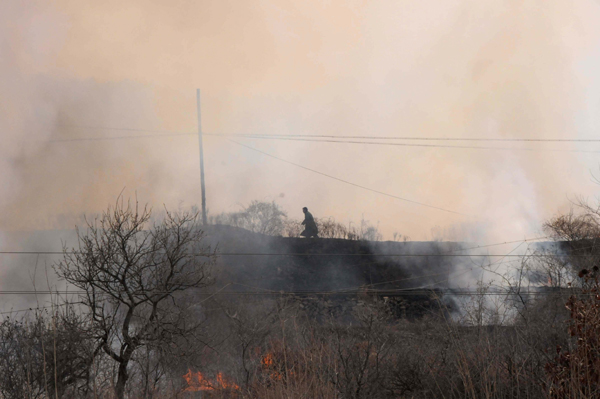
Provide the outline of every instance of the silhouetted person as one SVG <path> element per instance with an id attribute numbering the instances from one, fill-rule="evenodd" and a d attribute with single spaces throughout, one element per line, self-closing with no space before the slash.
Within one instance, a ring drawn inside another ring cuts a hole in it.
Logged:
<path id="1" fill-rule="evenodd" d="M 300 235 L 304 237 L 309 238 L 315 237 L 318 238 L 318 229 L 314 219 L 312 215 L 305 206 L 303 210 L 305 217 L 304 221 L 302 223 L 305 227 L 304 231 Z"/>

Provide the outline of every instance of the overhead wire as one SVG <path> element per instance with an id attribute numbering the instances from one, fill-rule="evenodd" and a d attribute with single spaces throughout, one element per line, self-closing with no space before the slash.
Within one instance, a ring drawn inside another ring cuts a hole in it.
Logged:
<path id="1" fill-rule="evenodd" d="M 368 294 L 394 296 L 419 295 L 423 295 L 440 292 L 455 296 L 489 295 L 502 296 L 515 294 L 512 292 L 488 292 L 484 293 L 460 289 L 435 289 L 425 290 L 423 289 L 449 280 L 446 279 L 430 283 L 420 287 L 410 288 L 384 289 L 378 290 L 368 289 L 364 290 L 365 285 L 354 289 L 333 290 L 327 291 L 311 291 L 307 290 L 303 291 L 298 290 L 294 291 L 279 291 L 256 287 L 237 282 L 233 282 L 229 283 L 216 292 L 203 293 L 201 294 L 209 295 L 208 299 L 217 295 L 288 295 L 350 295 L 363 293 Z M 0 295 L 47 294 L 59 294 L 74 295 L 85 294 L 85 291 L 60 291 L 56 290 L 42 291 L 37 290 L 35 291 L 24 290 L 18 291 L 6 291 L 0 290 Z M 223 291 L 224 288 L 232 284 L 254 289 L 254 291 Z M 518 293 L 524 295 L 547 295 L 556 294 L 555 292 L 539 291 L 525 291 Z M 419 278 L 429 277 L 426 275 L 409 278 L 396 280 L 367 285 L 365 287 L 390 283 Z M 503 258 L 491 264 L 490 266 L 501 262 L 504 257 L 509 256 L 523 244 L 533 239 L 525 239 L 516 247 L 507 254 L 503 254 Z M 463 270 L 459 275 L 461 275 L 473 270 L 473 268 Z M 432 276 L 438 274 L 445 274 L 448 272 L 443 272 L 429 275 Z M 502 245 L 502 243 L 491 244 L 492 245 Z M 150 294 L 160 294 L 160 292 L 154 292 Z M 436 254 L 440 256 L 448 256 L 441 254 Z M 13 311 L 5 313 L 15 313 Z"/>
<path id="2" fill-rule="evenodd" d="M 600 151 L 572 149 L 558 149 L 536 148 L 497 147 L 487 146 L 452 145 L 428 144 L 406 143 L 380 142 L 349 140 L 318 139 L 300 138 L 269 137 L 255 136 L 243 136 L 243 138 L 254 139 L 279 140 L 292 141 L 319 143 L 334 143 L 357 144 L 384 146 L 409 147 L 440 148 L 469 149 L 495 150 L 510 151 L 531 151 L 554 152 L 569 152 L 592 153 L 599 153 Z"/>
<path id="3" fill-rule="evenodd" d="M 351 291 L 311 290 L 303 290 L 277 291 L 273 290 L 257 291 L 231 291 L 209 292 L 197 292 L 196 295 L 214 296 L 221 295 L 321 295 L 362 294 L 374 294 L 378 295 L 388 293 L 403 293 L 407 295 L 424 294 L 431 294 L 433 291 L 447 293 L 453 295 L 473 295 L 478 294 L 478 291 L 459 289 L 461 288 L 453 289 L 448 288 L 442 289 L 433 289 L 427 290 L 420 288 L 399 288 L 401 289 L 359 290 Z M 0 291 L 1 295 L 49 294 L 74 295 L 85 295 L 86 291 L 46 291 Z M 523 291 L 523 294 L 539 295 L 550 294 L 550 291 Z M 512 292 L 494 292 L 493 295 L 504 295 L 509 294 Z M 572 292 L 577 290 L 574 288 L 561 288 L 561 290 Z M 163 294 L 167 292 L 153 292 L 153 294 Z M 96 295 L 101 295 L 104 293 L 96 293 Z"/>
<path id="4" fill-rule="evenodd" d="M 284 159 L 265 152 L 255 148 L 238 142 L 234 140 L 228 139 L 230 141 L 239 145 L 275 159 L 332 179 L 363 189 L 382 195 L 403 201 L 449 213 L 465 216 L 471 216 L 463 213 L 405 198 L 380 191 L 330 175 Z M 145 129 L 85 126 L 65 126 L 63 127 L 78 128 L 131 131 L 150 131 L 160 133 L 153 135 L 146 135 L 142 137 L 178 136 L 195 135 L 198 133 L 184 132 L 177 132 L 162 130 Z M 307 140 L 302 137 L 319 137 L 318 135 L 233 135 L 202 133 L 205 135 L 210 135 L 224 137 L 266 138 L 297 140 Z M 50 140 L 54 142 L 82 141 L 87 140 L 101 140 L 143 138 L 138 134 L 137 136 L 122 136 L 87 138 L 56 139 Z M 379 145 L 383 144 L 407 146 L 422 146 L 429 147 L 433 145 L 425 144 L 382 143 L 381 143 L 344 141 L 348 143 L 375 144 Z M 485 147 L 453 146 L 449 146 L 457 148 L 473 148 L 486 149 Z M 498 147 L 489 147 L 488 149 L 503 149 Z M 336 137 L 322 135 L 321 137 Z M 353 136 L 356 137 L 369 137 L 367 136 Z M 340 136 L 339 138 L 346 137 L 352 136 Z M 400 139 L 410 139 L 405 137 Z M 558 140 L 566 140 L 564 139 L 555 139 Z"/>
<path id="5" fill-rule="evenodd" d="M 505 241 L 497 243 L 480 245 L 469 247 L 445 251 L 439 255 L 449 254 L 455 252 L 466 250 L 480 249 L 495 246 L 504 245 L 515 243 L 522 243 L 535 241 L 543 239 L 550 238 L 550 236 L 544 236 L 540 237 L 525 238 L 521 240 L 511 241 Z M 403 281 L 408 280 L 418 279 L 426 277 L 435 276 L 448 273 L 445 270 L 444 272 L 411 277 L 397 280 L 387 281 L 379 283 L 371 284 L 366 284 L 362 286 L 371 286 L 391 283 Z M 347 265 L 352 267 L 363 266 L 376 265 L 381 264 L 381 261 L 370 261 L 368 262 L 354 263 Z M 500 262 L 501 263 L 507 263 L 522 262 L 518 258 L 517 260 Z M 251 280 L 246 279 L 243 281 L 256 281 L 264 279 L 262 278 L 249 279 Z M 237 282 L 234 283 L 238 284 Z"/>
<path id="6" fill-rule="evenodd" d="M 445 281 L 449 281 L 450 276 L 446 279 L 424 285 L 419 287 L 376 290 L 365 288 L 371 286 L 387 284 L 449 273 L 445 271 L 444 272 L 407 278 L 364 285 L 356 287 L 338 290 L 320 291 L 299 290 L 293 291 L 279 291 L 250 285 L 238 282 L 230 282 L 215 292 L 207 293 L 209 296 L 206 300 L 217 295 L 259 295 L 263 294 L 280 295 L 303 295 L 312 294 L 320 295 L 353 294 L 365 293 L 372 294 L 379 294 L 386 293 L 396 295 L 403 292 L 410 295 L 415 295 L 416 292 L 420 292 L 425 288 L 433 286 Z M 74 295 L 85 294 L 85 291 L 60 291 L 56 290 L 40 291 L 37 290 L 33 291 L 26 290 L 16 291 L 4 291 L 0 290 L 0 294 L 4 295 L 43 294 L 55 294 Z M 449 292 L 453 295 L 472 295 L 480 293 L 461 289 L 436 289 L 436 291 L 445 291 Z M 228 285 L 236 285 L 252 289 L 254 291 L 223 291 Z M 522 240 L 519 245 L 514 248 L 509 253 L 504 255 L 500 260 L 496 261 L 488 266 L 489 267 L 502 262 L 503 259 L 511 254 L 528 240 Z M 454 277 L 462 275 L 473 270 L 473 267 L 466 269 Z M 165 293 L 167 292 L 154 291 L 149 293 L 150 295 Z M 494 293 L 494 295 L 508 295 L 512 293 L 504 292 L 502 293 Z M 524 294 L 538 294 L 537 291 L 530 293 L 525 291 Z"/>
<path id="7" fill-rule="evenodd" d="M 550 236 L 542 236 L 540 237 L 535 237 L 512 241 L 505 241 L 496 243 L 480 245 L 464 248 L 455 249 L 441 253 L 429 255 L 430 256 L 434 255 L 439 256 L 446 255 L 465 250 L 471 250 L 516 243 L 536 241 L 552 237 Z M 36 255 L 53 255 L 74 254 L 80 251 L 0 251 L 0 254 L 21 254 L 25 255 L 29 254 Z M 233 255 L 236 253 L 217 253 L 217 255 Z M 593 247 L 584 247 L 582 248 L 578 248 L 575 250 L 580 250 Z M 371 255 L 380 256 L 374 254 L 359 254 L 362 255 Z M 315 255 L 314 253 L 309 255 Z M 371 262 L 366 264 L 373 263 Z"/>
<path id="8" fill-rule="evenodd" d="M 37 311 L 43 309 L 53 309 L 60 306 L 69 306 L 76 305 L 73 303 L 64 303 L 60 304 L 55 304 L 47 306 L 37 306 L 24 309 L 5 311 L 0 312 L 0 315 L 9 314 L 24 313 L 22 312 Z"/>
<path id="9" fill-rule="evenodd" d="M 415 141 L 461 141 L 484 142 L 600 142 L 600 139 L 563 139 L 517 138 L 469 138 L 445 137 L 393 136 L 368 136 L 324 135 L 271 134 L 241 134 L 233 135 L 229 134 L 227 136 L 245 137 L 286 138 L 305 138 L 318 139 L 322 138 L 337 139 L 348 139 L 365 140 L 369 139 L 378 140 L 392 140 Z"/>
<path id="10" fill-rule="evenodd" d="M 241 146 L 254 151 L 278 160 L 323 176 L 369 191 L 382 195 L 403 201 L 449 213 L 465 216 L 470 216 L 463 213 L 436 206 L 390 194 L 377 190 L 330 175 L 284 159 L 265 152 L 250 146 L 241 143 L 234 140 L 228 139 L 228 140 Z M 77 138 L 73 139 L 57 139 L 54 141 L 79 141 L 84 140 L 81 138 Z M 192 133 L 164 133 L 167 134 L 184 135 Z M 134 129 L 126 129 L 130 131 Z"/>
<path id="11" fill-rule="evenodd" d="M 369 287 L 381 285 L 390 284 L 412 280 L 416 280 L 429 277 L 437 276 L 450 273 L 447 271 L 443 272 L 416 276 L 394 280 L 390 280 L 376 283 L 364 284 L 358 287 L 354 286 L 335 290 L 336 292 L 340 292 L 364 289 L 365 287 Z M 468 248 L 464 248 L 464 250 L 474 249 L 478 249 L 486 247 L 516 243 L 522 244 L 528 242 L 541 239 L 548 238 L 548 236 L 543 237 L 537 237 L 514 241 L 509 241 L 498 243 L 479 246 Z M 247 285 L 247 283 L 233 282 L 230 284 L 234 284 L 266 291 L 278 292 L 276 291 L 265 288 Z M 380 264 L 380 262 L 367 262 L 362 263 L 347 265 L 353 267 Z M 501 259 L 491 264 L 491 265 L 507 263 L 521 262 L 521 260 L 505 261 Z M 465 274 L 470 271 L 472 271 L 474 267 L 470 267 L 463 272 L 459 273 L 458 276 Z M 262 278 L 249 280 L 254 281 L 262 280 Z M 451 273 L 455 273 L 459 270 L 454 269 Z M 453 278 L 458 277 L 455 274 Z M 447 277 L 447 282 L 450 276 Z"/>
<path id="12" fill-rule="evenodd" d="M 490 244 L 479 245 L 465 248 L 461 248 L 444 252 L 443 254 L 450 254 L 456 252 L 467 250 L 472 250 L 486 248 L 494 246 L 506 245 L 516 243 L 523 243 L 542 240 L 543 239 L 551 238 L 551 236 L 541 236 L 539 237 L 535 237 L 512 241 L 507 241 Z"/>
<path id="13" fill-rule="evenodd" d="M 429 140 L 458 141 L 529 141 L 562 142 L 600 142 L 598 139 L 504 139 L 450 138 L 415 137 L 347 136 L 305 135 L 230 135 L 204 134 L 215 136 L 230 137 L 286 139 L 303 138 L 325 138 L 348 139 L 373 139 L 396 140 Z M 525 255 L 496 254 L 479 255 L 457 254 L 346 254 L 292 254 L 286 253 L 282 254 L 264 253 L 222 253 L 223 256 L 397 256 L 401 257 L 464 256 L 471 257 L 478 256 L 517 256 L 521 257 Z M 468 216 L 462 213 L 430 205 L 389 194 L 350 182 L 280 158 L 257 149 L 232 140 L 229 140 L 237 144 L 265 155 L 321 175 L 364 189 L 393 198 L 442 211 Z M 161 133 L 157 135 L 144 135 L 108 137 L 61 139 L 50 140 L 56 142 L 101 140 L 122 139 L 130 139 L 154 137 L 198 135 L 197 133 L 179 132 L 156 130 L 124 128 L 94 127 L 85 127 L 79 126 L 79 128 L 104 129 L 128 131 L 151 131 Z M 66 252 L 38 251 L 0 251 L 1 254 L 63 254 Z M 434 147 L 501 149 L 497 147 L 439 146 Z M 342 141 L 348 143 L 366 144 L 405 145 L 396 143 L 375 143 Z M 0 291 L 0 294 L 13 293 L 21 293 L 16 291 L 12 292 Z M 411 146 L 430 146 L 416 144 Z M 479 246 L 472 249 L 482 248 L 486 246 Z M 327 142 L 343 142 L 341 141 L 323 141 Z M 554 256 L 552 255 L 536 255 L 540 256 Z M 455 251 L 468 250 L 466 249 L 459 249 Z M 502 245 L 502 243 L 489 245 Z"/>
<path id="14" fill-rule="evenodd" d="M 360 287 L 351 287 L 337 290 L 342 291 L 355 289 L 356 290 L 365 287 L 369 287 L 390 284 L 412 280 L 417 280 L 419 279 L 431 277 L 443 275 L 447 275 L 449 271 L 445 271 L 441 272 L 429 274 L 426 274 L 418 276 L 415 276 L 399 279 L 361 285 Z M 465 269 L 465 273 L 469 271 L 473 271 L 474 267 L 472 266 Z M 454 273 L 464 268 L 456 268 L 449 273 Z M 500 262 L 503 263 L 512 263 L 516 261 L 514 261 Z M 462 270 L 459 275 L 463 275 Z M 375 263 L 369 263 L 372 264 L 377 264 Z"/>
<path id="15" fill-rule="evenodd" d="M 463 149 L 498 150 L 507 151 L 575 152 L 578 153 L 599 153 L 600 151 L 589 150 L 571 149 L 527 148 L 513 147 L 481 146 L 457 145 L 429 144 L 409 143 L 377 142 L 363 141 L 368 139 L 368 135 L 358 140 L 342 139 L 347 136 L 342 136 L 338 139 L 314 138 L 306 138 L 293 136 L 262 135 L 226 134 L 203 133 L 203 136 L 208 136 L 224 138 L 234 137 L 240 139 L 252 139 L 275 140 L 324 143 L 358 144 L 384 146 L 409 147 L 438 148 Z M 126 139 L 141 139 L 154 138 L 196 136 L 199 133 L 185 132 L 166 132 L 158 134 L 97 137 L 62 138 L 46 140 L 50 143 L 55 143 L 97 141 L 104 141 Z M 423 138 L 423 140 L 430 141 L 442 140 L 443 141 L 462 141 L 463 139 L 445 139 Z M 580 142 L 577 140 L 549 140 L 546 142 Z M 499 140 L 502 141 L 535 141 L 544 142 L 544 140 L 518 140 Z M 465 139 L 467 141 L 489 141 L 484 139 Z M 402 140 L 420 140 L 416 138 L 406 138 Z M 583 142 L 596 142 L 596 140 L 584 140 Z M 123 129 L 126 130 L 137 130 L 135 129 Z"/>
<path id="16" fill-rule="evenodd" d="M 393 280 L 376 283 L 368 284 L 361 285 L 360 287 L 353 287 L 337 290 L 340 291 L 351 289 L 358 289 L 364 287 L 373 287 L 371 286 L 390 284 L 411 280 L 414 280 L 429 277 L 438 276 L 444 274 L 448 274 L 447 281 L 449 278 L 449 271 L 445 271 L 437 273 L 428 274 Z M 486 245 L 469 248 L 465 249 L 475 249 L 497 245 L 502 245 L 512 243 L 520 243 L 518 247 L 512 250 L 509 254 L 515 250 L 521 245 L 527 242 L 539 239 L 548 238 L 547 237 L 539 237 L 515 241 L 506 242 Z M 377 264 L 380 262 L 370 262 L 368 263 L 354 264 L 351 266 L 359 266 L 366 265 Z M 505 263 L 500 259 L 491 265 Z M 466 269 L 465 273 L 474 269 L 471 267 Z M 457 272 L 456 268 L 451 272 Z M 459 275 L 465 274 L 461 272 Z M 516 262 L 514 261 L 506 261 L 509 262 Z"/>
<path id="17" fill-rule="evenodd" d="M 262 137 L 267 138 L 318 138 L 341 139 L 362 139 L 385 140 L 433 141 L 464 141 L 487 142 L 596 142 L 600 142 L 600 139 L 568 139 L 556 138 L 552 139 L 544 138 L 489 138 L 467 137 L 433 137 L 411 136 L 380 136 L 374 135 L 370 136 L 348 135 L 328 135 L 306 134 L 271 134 L 255 133 L 237 134 L 203 133 L 201 134 L 209 136 L 252 138 Z M 198 132 L 189 132 L 155 129 L 147 129 L 120 127 L 96 126 L 70 125 L 61 125 L 60 127 L 97 130 L 132 131 L 143 132 L 150 132 L 159 133 L 159 135 L 116 136 L 112 137 L 107 137 L 64 139 L 56 139 L 50 141 L 66 141 L 118 139 L 141 138 L 168 136 L 187 136 L 198 135 Z"/>
<path id="18" fill-rule="evenodd" d="M 440 281 L 424 285 L 417 288 L 424 288 L 439 284 L 439 283 L 444 282 L 444 280 L 440 280 Z M 473 267 L 470 268 L 465 270 L 457 275 L 453 276 L 455 278 L 462 275 L 466 274 L 468 272 L 473 270 Z M 522 241 L 514 248 L 507 255 L 513 254 L 511 253 L 515 251 L 522 245 L 527 241 Z M 501 263 L 505 257 L 503 257 L 488 266 L 489 267 Z M 449 284 L 450 277 L 450 273 L 448 270 L 448 275 L 445 281 Z"/>
<path id="19" fill-rule="evenodd" d="M 340 182 L 385 196 L 418 205 L 454 214 L 465 216 L 471 216 L 466 214 L 448 209 L 435 206 L 401 197 L 374 189 L 355 183 L 333 176 L 299 164 L 268 153 L 258 149 L 238 142 L 234 140 L 228 139 L 228 140 L 241 146 L 285 163 L 287 163 L 308 171 L 327 177 Z"/>
<path id="20" fill-rule="evenodd" d="M 420 147 L 476 149 L 507 150 L 522 150 L 531 151 L 537 149 L 470 146 L 457 146 L 374 142 L 356 141 L 350 140 L 404 140 L 427 141 L 465 141 L 488 142 L 600 142 L 600 139 L 533 139 L 511 138 L 460 138 L 444 137 L 440 138 L 428 137 L 374 136 L 299 135 L 244 135 L 240 134 L 232 135 L 203 133 L 208 136 L 231 137 L 319 142 Z M 491 254 L 481 255 L 459 254 L 308 254 L 298 253 L 294 254 L 284 253 L 222 253 L 223 256 L 379 256 L 412 257 L 463 256 L 469 257 L 478 256 L 503 257 L 514 256 L 555 256 L 553 255 L 531 255 Z M 121 128 L 77 126 L 81 128 L 129 131 L 142 131 L 160 133 L 151 135 L 136 135 L 104 137 L 53 139 L 49 142 L 101 141 L 119 139 L 132 139 L 188 136 L 197 135 L 197 133 L 179 132 L 160 130 Z M 283 159 L 235 141 L 230 140 L 237 144 L 278 160 L 333 179 L 370 191 L 393 198 L 438 210 L 468 216 L 462 213 L 430 205 L 389 194 L 338 178 Z M 269 294 L 283 295 L 288 294 L 340 294 L 343 292 L 293 291 L 287 292 L 271 291 L 267 290 Z M 0 251 L 0 254 L 64 254 L 66 252 L 41 251 Z M 0 290 L 0 294 L 4 295 L 17 294 L 53 294 L 59 291 L 6 291 Z M 257 292 L 217 292 L 210 295 L 227 294 L 243 295 L 266 294 Z M 454 251 L 469 250 L 510 243 L 506 242 L 470 248 L 462 248 Z M 404 292 L 408 295 L 413 295 L 418 292 L 414 289 L 407 289 L 403 291 L 393 290 L 398 294 Z M 455 291 L 452 295 L 473 295 L 475 292 Z M 5 314 L 40 309 L 39 307 L 0 313 Z M 482 295 L 506 295 L 506 293 L 488 293 Z M 64 294 L 81 294 L 81 292 L 68 291 Z M 539 295 L 543 292 L 529 292 L 525 294 Z M 428 277 L 424 275 L 414 277 L 414 279 Z M 383 284 L 391 282 L 381 282 L 370 286 Z M 578 152 L 598 152 L 572 150 Z M 53 306 L 48 306 L 40 308 L 49 308 Z M 431 291 L 422 291 L 427 294 Z M 372 290 L 368 292 L 378 292 Z"/>
<path id="21" fill-rule="evenodd" d="M 228 253 L 216 253 L 215 256 L 284 256 L 307 257 L 362 257 L 366 256 L 377 257 L 414 257 L 418 258 L 423 257 L 427 258 L 446 257 L 466 257 L 470 258 L 487 257 L 589 257 L 589 254 L 568 254 L 564 253 L 524 254 L 429 254 L 417 253 L 413 254 L 407 253 L 390 253 L 386 254 L 366 253 L 258 253 L 246 252 L 244 253 L 230 252 Z M 79 252 L 75 251 L 59 252 L 51 251 L 0 251 L 0 254 L 9 255 L 54 255 L 75 254 Z M 205 254 L 192 254 L 189 256 L 208 257 L 212 256 Z"/>

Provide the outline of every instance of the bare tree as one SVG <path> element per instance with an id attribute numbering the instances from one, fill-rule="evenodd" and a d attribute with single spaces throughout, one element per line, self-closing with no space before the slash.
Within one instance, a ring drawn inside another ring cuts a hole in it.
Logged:
<path id="1" fill-rule="evenodd" d="M 545 230 L 558 242 L 558 252 L 563 255 L 549 258 L 552 264 L 545 267 L 552 266 L 553 276 L 549 274 L 551 278 L 556 279 L 557 271 L 568 273 L 561 279 L 564 285 L 570 280 L 577 282 L 577 273 L 584 268 L 590 269 L 600 261 L 600 201 L 594 206 L 580 199 L 569 213 L 555 217 L 545 224 Z"/>
<path id="2" fill-rule="evenodd" d="M 81 233 L 78 228 L 79 249 L 70 251 L 65 246 L 63 260 L 54 266 L 59 276 L 82 291 L 80 299 L 90 318 L 90 333 L 95 343 L 94 356 L 103 351 L 118 364 L 117 381 L 115 387 L 117 398 L 123 398 L 129 376 L 128 372 L 134 353 L 140 348 L 174 345 L 184 337 L 193 336 L 197 331 L 199 323 L 186 318 L 188 308 L 181 293 L 186 290 L 204 287 L 211 283 L 209 268 L 215 261 L 215 253 L 202 244 L 204 233 L 196 226 L 197 215 L 187 213 L 175 214 L 167 212 L 163 221 L 149 226 L 151 211 L 146 207 L 140 209 L 136 201 L 134 205 L 121 199 L 91 223 L 87 221 L 87 233 Z"/>

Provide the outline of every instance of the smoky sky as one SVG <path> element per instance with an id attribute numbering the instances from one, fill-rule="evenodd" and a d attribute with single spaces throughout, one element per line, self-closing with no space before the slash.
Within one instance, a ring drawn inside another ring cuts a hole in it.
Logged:
<path id="1" fill-rule="evenodd" d="M 200 202 L 197 137 L 192 136 L 94 141 L 60 141 L 56 140 L 146 134 L 138 132 L 98 129 L 110 127 L 196 132 L 195 88 L 201 88 L 203 130 L 208 133 L 227 134 L 238 133 L 491 138 L 595 138 L 599 123 L 600 85 L 596 72 L 600 66 L 600 5 L 593 1 L 490 0 L 466 1 L 225 1 L 7 1 L 0 2 L 0 127 L 3 143 L 0 149 L 0 227 L 5 230 L 71 228 L 79 214 L 100 212 L 122 192 L 158 207 L 186 207 Z M 281 162 L 218 137 L 205 136 L 207 204 L 210 212 L 233 211 L 253 200 L 276 200 L 292 217 L 302 218 L 301 208 L 306 205 L 316 217 L 334 217 L 345 223 L 363 218 L 379 225 L 386 238 L 396 232 L 421 240 L 432 238 L 432 230 L 455 240 L 509 240 L 537 234 L 544 219 L 567 209 L 574 195 L 592 198 L 598 190 L 590 175 L 598 170 L 598 154 L 566 150 L 600 151 L 600 145 L 568 143 L 485 143 L 489 146 L 528 148 L 536 151 L 458 149 L 239 139 L 245 144 L 290 161 L 369 188 L 464 214 L 458 215 L 389 198 Z"/>

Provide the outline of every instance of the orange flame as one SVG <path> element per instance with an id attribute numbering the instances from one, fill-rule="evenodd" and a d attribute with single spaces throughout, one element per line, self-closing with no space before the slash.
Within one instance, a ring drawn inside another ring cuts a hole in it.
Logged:
<path id="1" fill-rule="evenodd" d="M 273 357 L 271 353 L 268 353 L 262 358 L 261 362 L 265 367 L 269 367 L 273 365 Z"/>
<path id="2" fill-rule="evenodd" d="M 274 361 L 272 353 L 267 353 L 261 360 L 262 366 L 263 364 L 264 369 L 270 371 L 269 373 L 269 377 L 273 380 L 282 380 L 283 376 L 278 371 L 274 370 L 273 371 L 274 365 Z"/>
<path id="3" fill-rule="evenodd" d="M 195 373 L 188 369 L 188 373 L 183 376 L 189 386 L 183 391 L 190 392 L 202 391 L 221 390 L 221 389 L 228 390 L 239 390 L 239 386 L 232 382 L 227 381 L 221 372 L 217 373 L 216 380 L 214 383 L 209 380 L 199 371 Z"/>

